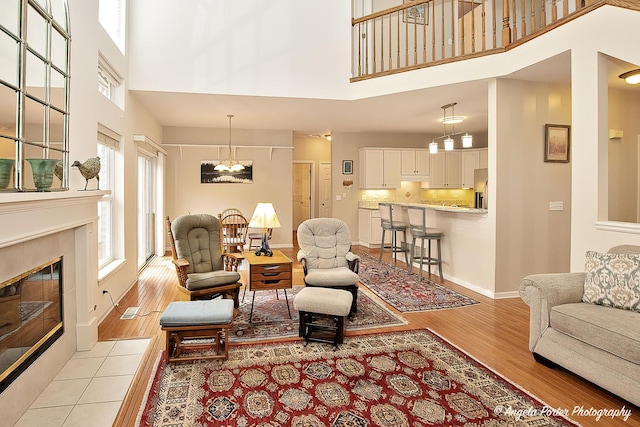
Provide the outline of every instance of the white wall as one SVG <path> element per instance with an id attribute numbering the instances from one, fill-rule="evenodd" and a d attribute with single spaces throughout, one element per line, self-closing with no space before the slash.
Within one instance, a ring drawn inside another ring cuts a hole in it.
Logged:
<path id="1" fill-rule="evenodd" d="M 544 134 L 545 124 L 571 124 L 571 90 L 569 86 L 544 83 L 499 79 L 497 83 L 496 146 L 497 150 L 496 173 L 496 203 L 492 205 L 497 211 L 496 234 L 496 293 L 517 291 L 521 279 L 528 274 L 569 271 L 571 224 L 571 163 L 544 163 Z M 549 211 L 549 202 L 563 202 L 563 211 Z"/>
<path id="2" fill-rule="evenodd" d="M 200 164 L 202 160 L 218 160 L 218 149 L 205 145 L 219 145 L 226 146 L 228 142 L 228 129 L 216 129 L 164 127 L 163 142 L 167 151 L 166 188 L 167 214 L 172 219 L 180 215 L 191 213 L 208 213 L 216 216 L 227 208 L 236 208 L 241 210 L 245 217 L 250 219 L 258 202 L 272 202 L 282 227 L 274 230 L 270 247 L 292 247 L 292 156 L 293 138 L 291 131 L 257 131 L 232 128 L 232 146 L 256 146 L 251 148 L 237 148 L 236 160 L 253 160 L 253 184 L 200 184 Z M 181 152 L 180 148 L 169 144 L 203 144 L 203 147 L 183 147 Z M 220 148 L 220 159 L 228 159 L 228 149 Z M 270 146 L 286 148 L 274 148 L 271 153 Z"/>
<path id="3" fill-rule="evenodd" d="M 182 3 L 171 0 L 137 0 L 129 4 L 131 19 L 135 24 L 130 27 L 131 88 L 138 90 L 168 91 L 247 95 L 341 98 L 348 89 L 350 73 L 350 29 L 351 7 L 349 1 L 302 2 L 293 0 L 255 0 L 250 2 L 192 1 L 187 8 Z"/>
<path id="4" fill-rule="evenodd" d="M 571 66 L 572 82 L 572 119 L 573 125 L 572 170 L 571 271 L 584 271 L 584 253 L 589 250 L 605 251 L 617 244 L 631 244 L 640 245 L 640 230 L 637 226 L 628 228 L 625 232 L 607 227 L 615 224 L 595 225 L 599 219 L 605 219 L 608 206 L 608 132 L 609 122 L 608 105 L 607 60 L 600 52 L 631 63 L 640 64 L 640 53 L 635 42 L 640 38 L 640 28 L 637 24 L 638 12 L 610 6 L 604 6 L 576 21 L 580 23 L 573 36 L 582 42 L 573 49 Z"/>

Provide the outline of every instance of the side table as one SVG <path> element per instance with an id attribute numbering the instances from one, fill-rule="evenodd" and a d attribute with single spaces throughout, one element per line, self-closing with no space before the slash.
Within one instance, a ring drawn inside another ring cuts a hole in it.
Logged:
<path id="1" fill-rule="evenodd" d="M 249 267 L 249 277 L 248 290 L 254 291 L 252 301 L 249 322 L 251 322 L 255 298 L 255 291 L 264 290 L 274 290 L 283 289 L 289 315 L 291 319 L 291 314 L 287 296 L 286 289 L 292 289 L 292 260 L 278 250 L 274 250 L 272 257 L 264 256 L 257 256 L 252 252 L 245 252 L 244 255 Z"/>

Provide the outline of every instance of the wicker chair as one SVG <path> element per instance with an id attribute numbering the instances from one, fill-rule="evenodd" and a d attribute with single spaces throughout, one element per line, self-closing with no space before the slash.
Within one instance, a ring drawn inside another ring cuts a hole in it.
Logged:
<path id="1" fill-rule="evenodd" d="M 224 253 L 222 246 L 222 230 L 219 220 L 212 215 L 204 214 L 184 215 L 177 218 L 172 223 L 167 215 L 166 220 L 167 229 L 172 250 L 173 263 L 179 280 L 178 289 L 189 296 L 190 300 L 209 299 L 221 295 L 234 300 L 234 307 L 238 307 L 239 288 L 243 285 L 239 282 L 241 276 L 237 271 L 238 264 L 243 258 L 243 254 Z"/>

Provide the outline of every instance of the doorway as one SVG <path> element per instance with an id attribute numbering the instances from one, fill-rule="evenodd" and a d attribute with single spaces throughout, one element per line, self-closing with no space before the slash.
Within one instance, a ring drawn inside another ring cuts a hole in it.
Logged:
<path id="1" fill-rule="evenodd" d="M 297 230 L 298 226 L 304 221 L 312 217 L 312 212 L 313 162 L 301 162 L 294 162 L 292 166 L 292 214 L 293 220 L 292 229 Z"/>
<path id="2" fill-rule="evenodd" d="M 320 208 L 319 216 L 327 218 L 331 216 L 332 209 L 331 198 L 331 163 L 320 163 L 319 177 L 319 184 L 320 190 L 319 192 Z"/>
<path id="3" fill-rule="evenodd" d="M 137 210 L 137 227 L 138 233 L 137 240 L 138 252 L 137 257 L 138 265 L 138 269 L 143 268 L 149 259 L 153 256 L 155 243 L 155 221 L 154 202 L 155 186 L 154 176 L 153 159 L 144 155 L 139 153 L 137 159 L 138 187 Z"/>

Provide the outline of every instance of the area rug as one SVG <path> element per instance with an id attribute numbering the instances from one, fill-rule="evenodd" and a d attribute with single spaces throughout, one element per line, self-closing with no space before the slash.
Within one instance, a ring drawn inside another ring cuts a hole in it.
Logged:
<path id="1" fill-rule="evenodd" d="M 249 320 L 253 292 L 248 292 L 242 300 L 239 309 L 239 314 L 233 319 L 233 326 L 230 332 L 230 339 L 231 343 L 270 339 L 278 339 L 298 336 L 298 314 L 293 305 L 293 298 L 304 287 L 296 286 L 287 290 L 287 295 L 291 312 L 291 319 L 289 317 L 283 291 L 279 290 L 277 296 L 275 291 L 256 291 L 255 296 L 254 308 L 251 324 Z M 358 310 L 351 321 L 347 322 L 347 331 L 404 325 L 407 321 L 389 310 L 362 291 L 358 292 Z"/>
<path id="2" fill-rule="evenodd" d="M 313 343 L 307 346 L 294 342 L 232 346 L 228 361 L 214 363 L 203 361 L 177 363 L 167 367 L 161 355 L 137 420 L 139 426 L 185 427 L 190 426 L 284 426 L 309 427 L 332 426 L 405 426 L 409 427 L 444 426 L 576 426 L 571 421 L 550 412 L 545 404 L 429 331 L 404 332 L 348 337 L 336 352 L 330 351 L 331 346 Z"/>
<path id="3" fill-rule="evenodd" d="M 396 309 L 402 312 L 425 311 L 447 309 L 477 304 L 477 301 L 447 288 L 428 279 L 423 276 L 421 282 L 417 273 L 410 273 L 405 269 L 400 268 L 381 262 L 376 258 L 364 252 L 357 253 L 361 258 L 359 272 L 360 279 L 370 290 Z"/>

